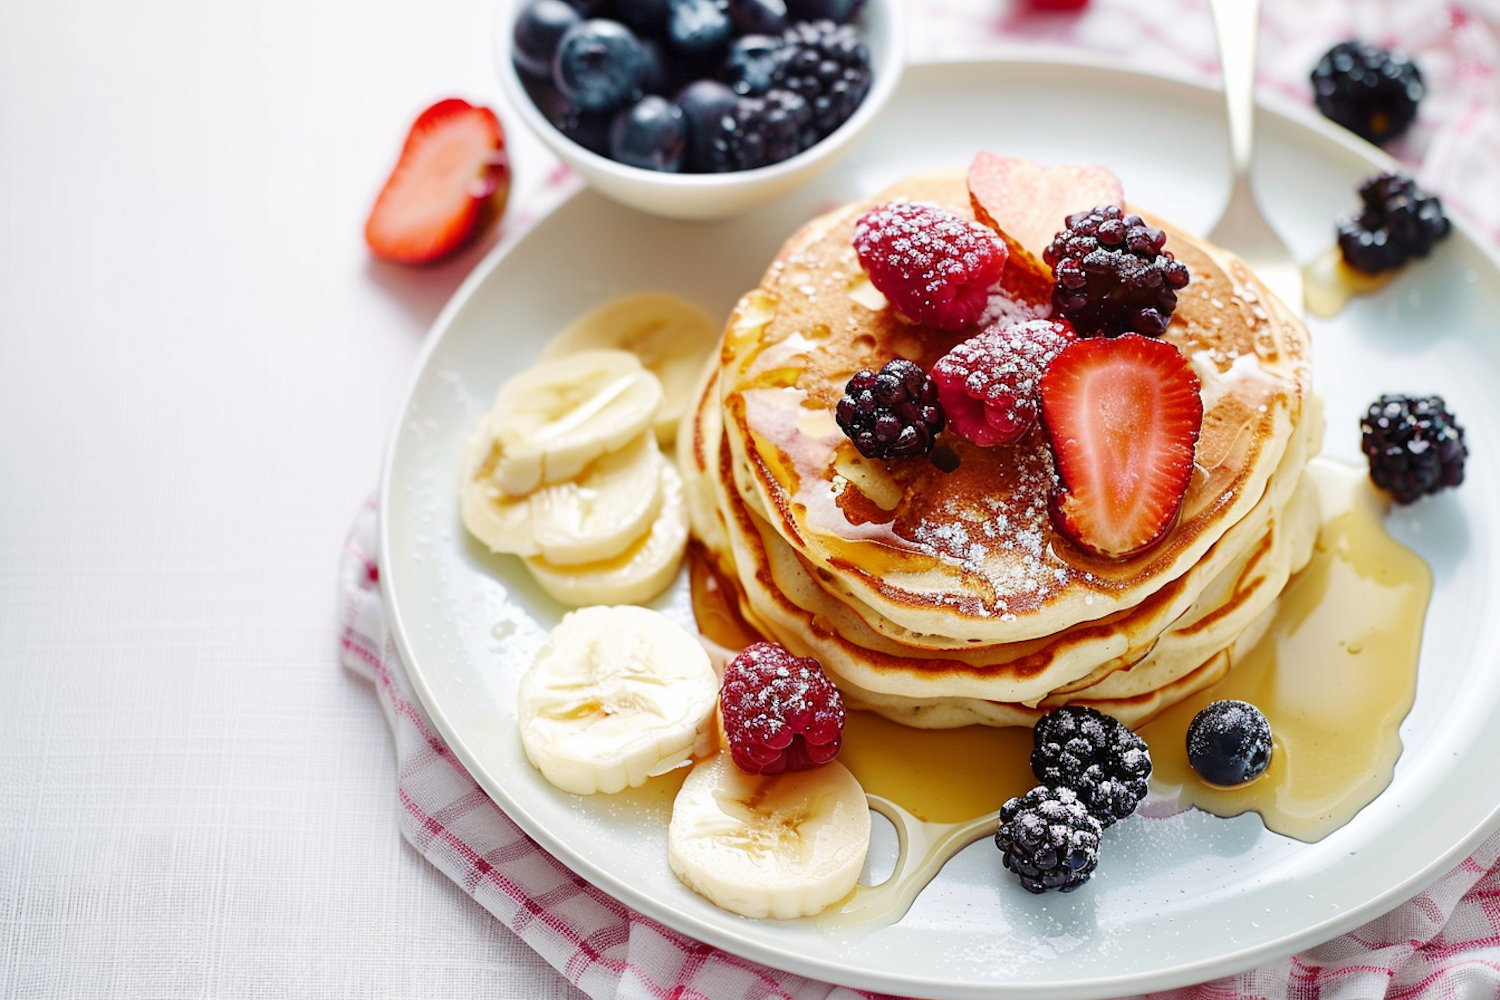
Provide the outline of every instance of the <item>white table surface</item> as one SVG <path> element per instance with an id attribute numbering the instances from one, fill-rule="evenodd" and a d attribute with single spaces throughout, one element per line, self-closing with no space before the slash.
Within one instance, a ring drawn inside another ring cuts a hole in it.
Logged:
<path id="1" fill-rule="evenodd" d="M 0 833 L 0 997 L 572 997 L 581 995 L 399 838 L 391 739 L 371 688 L 337 666 L 334 581 L 340 545 L 354 515 L 374 490 L 388 429 L 431 320 L 489 243 L 433 270 L 408 270 L 371 263 L 361 237 L 364 218 L 417 111 L 450 94 L 495 105 L 508 125 L 517 177 L 510 218 L 531 203 L 552 163 L 501 100 L 489 57 L 492 0 L 189 2 L 185 0 L 17 0 L 0 4 Z M 931 3 L 934 18 L 913 24 L 912 49 L 932 55 L 951 3 Z M 1199 0 L 1165 0 L 1166 6 L 1202 10 Z M 1189 29 L 1198 44 L 1208 41 L 1206 21 Z"/>
<path id="2" fill-rule="evenodd" d="M 362 239 L 363 221 L 414 115 L 441 96 L 498 102 L 489 54 L 490 0 L 214 3 L 21 0 L 0 5 L 0 844 L 0 997 L 569 997 L 581 995 L 399 838 L 391 739 L 370 686 L 337 666 L 334 591 L 339 546 L 355 513 L 375 488 L 387 430 L 429 324 L 483 249 L 429 272 L 371 264 Z M 545 161 L 514 125 L 519 191 L 540 182 L 525 169 Z"/>

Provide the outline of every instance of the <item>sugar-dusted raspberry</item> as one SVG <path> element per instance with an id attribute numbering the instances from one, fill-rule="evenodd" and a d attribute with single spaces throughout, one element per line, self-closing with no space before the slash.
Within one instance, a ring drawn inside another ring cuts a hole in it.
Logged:
<path id="1" fill-rule="evenodd" d="M 1039 384 L 1047 364 L 1077 337 L 1070 325 L 1063 321 L 1037 320 L 1005 326 L 990 326 L 976 336 L 959 344 L 935 364 L 931 371 L 949 428 L 961 437 L 983 447 L 1014 444 L 1036 423 L 1039 411 Z"/>
<path id="2" fill-rule="evenodd" d="M 839 692 L 813 657 L 795 657 L 778 643 L 761 642 L 749 646 L 727 664 L 719 696 L 724 729 L 734 764 L 747 773 L 768 774 L 807 769 L 830 762 L 839 754 L 845 712 Z"/>
<path id="3" fill-rule="evenodd" d="M 856 222 L 853 243 L 860 261 L 873 284 L 899 312 L 916 322 L 948 331 L 957 331 L 976 323 L 988 303 L 988 290 L 998 282 L 1008 257 L 1008 249 L 992 230 L 939 207 L 920 203 L 899 201 L 880 205 L 864 213 Z"/>

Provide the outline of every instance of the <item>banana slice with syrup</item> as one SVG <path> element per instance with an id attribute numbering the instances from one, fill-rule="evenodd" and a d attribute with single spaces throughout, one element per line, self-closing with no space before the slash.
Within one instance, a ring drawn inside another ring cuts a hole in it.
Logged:
<path id="1" fill-rule="evenodd" d="M 669 866 L 683 883 L 721 908 L 747 917 L 787 919 L 814 915 L 848 895 L 856 885 L 870 846 L 871 820 L 865 792 L 850 771 L 836 761 L 812 769 L 765 776 L 748 774 L 737 769 L 726 751 L 697 764 L 685 780 L 673 806 L 668 835 Z"/>
<path id="2" fill-rule="evenodd" d="M 688 538 L 689 529 L 683 482 L 680 473 L 670 462 L 663 460 L 659 464 L 661 502 L 655 520 L 624 552 L 610 559 L 581 565 L 558 565 L 544 555 L 527 557 L 524 563 L 538 584 L 559 602 L 577 606 L 592 604 L 638 604 L 650 601 L 667 588 L 677 576 Z"/>
<path id="3" fill-rule="evenodd" d="M 611 349 L 583 351 L 533 365 L 503 383 L 474 435 L 487 445 L 474 459 L 470 476 L 490 480 L 496 488 L 513 497 L 523 496 L 543 485 L 566 482 L 577 477 L 590 463 L 623 447 L 655 422 L 662 400 L 661 382 L 628 351 Z"/>
<path id="4" fill-rule="evenodd" d="M 682 415 L 692 403 L 695 385 L 709 354 L 718 342 L 722 327 L 701 307 L 677 295 L 663 292 L 646 292 L 627 295 L 605 302 L 578 318 L 549 342 L 540 355 L 545 361 L 591 349 L 610 348 L 627 350 L 660 379 L 664 401 L 655 419 L 655 431 L 663 446 L 672 444 Z"/>
<path id="5" fill-rule="evenodd" d="M 554 786 L 574 794 L 611 793 L 639 785 L 711 749 L 715 738 L 714 714 L 719 684 L 706 651 L 694 637 L 660 613 L 635 606 L 597 606 L 578 609 L 563 617 L 520 681 L 517 703 L 523 747 L 528 758 Z"/>

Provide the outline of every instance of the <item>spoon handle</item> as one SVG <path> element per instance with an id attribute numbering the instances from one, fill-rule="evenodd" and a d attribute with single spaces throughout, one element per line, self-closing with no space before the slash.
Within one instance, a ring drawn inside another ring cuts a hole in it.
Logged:
<path id="1" fill-rule="evenodd" d="M 1254 91 L 1260 0 L 1210 0 L 1220 58 L 1230 139 L 1231 168 L 1236 182 L 1248 177 L 1253 146 Z"/>

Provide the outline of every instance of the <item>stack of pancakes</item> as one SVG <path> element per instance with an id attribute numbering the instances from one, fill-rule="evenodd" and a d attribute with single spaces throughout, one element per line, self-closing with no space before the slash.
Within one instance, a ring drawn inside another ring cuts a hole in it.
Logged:
<path id="1" fill-rule="evenodd" d="M 1306 330 L 1236 258 L 1166 225 L 1167 247 L 1192 273 L 1166 336 L 1190 359 L 1203 384 L 1204 421 L 1180 521 L 1159 544 L 1123 561 L 1089 555 L 1052 528 L 1046 508 L 1054 480 L 1051 456 L 1039 427 L 1012 447 L 980 448 L 946 432 L 932 457 L 885 462 L 862 458 L 835 423 L 834 409 L 850 376 L 903 356 L 926 368 L 975 330 L 952 334 L 908 323 L 867 281 L 851 246 L 854 221 L 875 204 L 900 199 L 929 202 L 973 219 L 964 171 L 925 174 L 809 222 L 787 242 L 757 288 L 740 299 L 679 436 L 694 536 L 752 626 L 797 654 L 817 657 L 851 702 L 913 726 L 1025 725 L 1060 704 L 1086 704 L 1134 725 L 1221 677 L 1266 628 L 1284 583 L 1308 559 L 1319 522 L 1317 498 L 1302 471 L 1322 436 L 1311 388 Z M 1022 255 L 1012 257 L 988 315 L 1017 320 L 1049 315 L 1050 280 Z"/>

